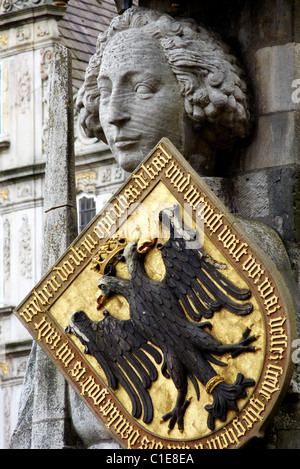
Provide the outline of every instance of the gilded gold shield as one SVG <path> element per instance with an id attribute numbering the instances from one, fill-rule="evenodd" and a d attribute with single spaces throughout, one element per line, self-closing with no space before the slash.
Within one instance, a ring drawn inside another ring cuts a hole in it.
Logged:
<path id="1" fill-rule="evenodd" d="M 123 447 L 138 449 L 171 449 L 239 448 L 262 432 L 272 412 L 283 396 L 291 375 L 291 344 L 294 338 L 294 316 L 291 298 L 276 268 L 167 139 L 163 139 L 16 310 L 16 314 L 93 412 L 110 430 Z M 163 215 L 168 215 L 169 224 L 161 222 Z M 106 298 L 102 290 L 105 286 L 109 294 Z"/>

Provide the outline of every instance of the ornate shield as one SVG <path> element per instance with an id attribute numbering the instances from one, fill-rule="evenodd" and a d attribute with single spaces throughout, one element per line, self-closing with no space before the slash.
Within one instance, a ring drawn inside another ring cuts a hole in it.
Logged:
<path id="1" fill-rule="evenodd" d="M 294 336 L 294 314 L 290 295 L 276 268 L 168 140 L 163 139 L 14 312 L 89 407 L 125 449 L 170 449 L 241 448 L 252 438 L 261 435 L 272 412 L 286 391 L 292 371 L 291 346 Z"/>

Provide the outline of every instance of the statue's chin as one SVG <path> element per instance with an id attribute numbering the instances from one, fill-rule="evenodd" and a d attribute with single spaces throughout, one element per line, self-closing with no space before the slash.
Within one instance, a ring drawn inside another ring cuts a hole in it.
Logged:
<path id="1" fill-rule="evenodd" d="M 131 173 L 134 171 L 147 155 L 149 152 L 146 151 L 145 153 L 140 150 L 138 151 L 128 151 L 123 153 L 117 152 L 119 153 L 113 152 L 113 156 L 124 171 Z"/>

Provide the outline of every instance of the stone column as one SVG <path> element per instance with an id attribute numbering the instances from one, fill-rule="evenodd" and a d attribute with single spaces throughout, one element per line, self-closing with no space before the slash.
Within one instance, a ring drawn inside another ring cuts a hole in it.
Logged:
<path id="1" fill-rule="evenodd" d="M 77 221 L 75 175 L 74 134 L 73 109 L 72 72 L 72 63 L 71 54 L 63 45 L 55 44 L 53 55 L 49 103 L 49 133 L 45 181 L 44 209 L 45 213 L 43 241 L 43 255 L 42 269 L 45 274 L 64 252 L 78 234 Z"/>
<path id="2" fill-rule="evenodd" d="M 49 106 L 50 111 L 49 126 L 49 137 L 45 179 L 45 209 L 42 269 L 44 274 L 51 268 L 54 263 L 64 252 L 77 235 L 77 224 L 75 178 L 75 168 L 73 144 L 73 115 L 71 69 L 71 59 L 70 52 L 64 47 L 58 44 L 54 48 L 52 66 Z M 68 408 L 68 385 L 63 377 L 39 346 L 35 342 L 30 355 L 22 393 L 18 424 L 11 441 L 11 448 L 55 449 L 78 446 L 78 438 L 72 430 L 71 421 Z"/>

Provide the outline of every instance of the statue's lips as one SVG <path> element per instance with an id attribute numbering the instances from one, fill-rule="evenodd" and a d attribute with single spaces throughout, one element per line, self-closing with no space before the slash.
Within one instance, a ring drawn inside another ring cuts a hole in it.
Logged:
<path id="1" fill-rule="evenodd" d="M 129 137 L 125 137 L 123 138 L 117 138 L 114 143 L 115 147 L 122 149 L 133 145 L 137 143 L 140 139 L 137 137 L 133 138 Z"/>

